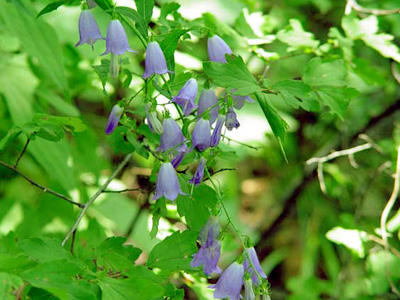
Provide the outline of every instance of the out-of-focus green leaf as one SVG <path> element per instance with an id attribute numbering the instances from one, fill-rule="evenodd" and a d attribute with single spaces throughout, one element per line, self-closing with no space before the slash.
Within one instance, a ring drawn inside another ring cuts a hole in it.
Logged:
<path id="1" fill-rule="evenodd" d="M 162 198 L 157 200 L 153 207 L 152 212 L 153 216 L 152 219 L 152 228 L 150 233 L 150 237 L 153 238 L 157 235 L 159 223 L 160 218 L 163 217 L 167 216 L 166 200 L 163 196 Z"/>
<path id="2" fill-rule="evenodd" d="M 0 272 L 0 299 L 5 300 L 12 300 L 16 299 L 14 293 L 16 291 L 20 289 L 24 284 L 24 283 L 21 278 L 15 275 L 6 273 Z"/>
<path id="3" fill-rule="evenodd" d="M 37 14 L 36 18 L 38 18 L 43 15 L 51 12 L 58 9 L 60 6 L 65 5 L 76 3 L 77 5 L 79 2 L 80 1 L 72 0 L 61 0 L 63 1 L 58 1 L 50 3 L 45 7 Z"/>
<path id="4" fill-rule="evenodd" d="M 53 261 L 54 260 L 67 259 L 71 258 L 71 254 L 62 247 L 60 241 L 58 240 L 43 237 L 41 238 L 32 238 L 21 240 L 18 244 L 19 246 L 25 253 L 41 262 Z"/>
<path id="5" fill-rule="evenodd" d="M 45 101 L 46 102 L 58 112 L 63 115 L 74 117 L 79 117 L 80 113 L 79 109 L 74 105 L 73 104 L 68 102 L 48 88 L 42 85 L 40 85 L 40 86 L 35 92 L 35 96 L 36 96 L 41 100 Z"/>
<path id="6" fill-rule="evenodd" d="M 246 96 L 256 92 L 260 92 L 261 89 L 256 80 L 247 68 L 241 57 L 232 55 L 233 56 L 227 56 L 227 63 L 209 62 L 203 63 L 204 72 L 212 79 L 214 83 L 222 87 L 229 89 L 236 89 L 235 94 L 240 95 Z"/>
<path id="7" fill-rule="evenodd" d="M 354 229 L 346 229 L 339 227 L 335 227 L 326 233 L 326 237 L 331 241 L 337 244 L 341 244 L 350 250 L 359 257 L 361 258 L 365 257 L 365 250 L 364 241 L 367 240 L 367 234 L 366 232 Z"/>
<path id="8" fill-rule="evenodd" d="M 344 114 L 347 108 L 350 99 L 359 94 L 355 89 L 349 88 L 324 87 L 319 87 L 316 92 L 321 102 L 326 105 L 336 114 L 342 119 L 344 118 Z"/>
<path id="9" fill-rule="evenodd" d="M 0 141 L 0 153 L 2 153 L 10 143 L 16 139 L 22 132 L 22 130 L 18 127 L 12 127 L 7 133 Z"/>
<path id="10" fill-rule="evenodd" d="M 64 130 L 74 132 L 81 132 L 86 131 L 87 127 L 82 121 L 80 118 L 72 117 L 64 117 L 56 116 L 41 114 L 36 114 L 33 119 L 34 121 L 40 125 L 45 124 L 52 124 L 57 125 L 63 128 Z"/>
<path id="11" fill-rule="evenodd" d="M 137 11 L 143 18 L 146 25 L 146 28 L 149 23 L 150 23 L 153 12 L 154 2 L 154 0 L 135 0 L 136 7 Z"/>
<path id="12" fill-rule="evenodd" d="M 289 45 L 290 46 L 287 51 L 289 52 L 306 49 L 311 49 L 315 50 L 319 45 L 319 41 L 315 40 L 314 34 L 304 31 L 304 30 L 299 20 L 295 19 L 290 19 L 290 24 L 287 29 L 281 30 L 277 33 L 277 38 L 281 41 Z"/>
<path id="13" fill-rule="evenodd" d="M 15 2 L 10 3 L 6 1 L 2 1 L 0 4 L 0 14 L 9 30 L 15 34 L 20 40 L 25 51 L 30 55 L 36 58 L 44 70 L 48 78 L 52 80 L 57 87 L 62 91 L 66 91 L 67 87 L 67 83 L 64 71 L 63 60 L 61 53 L 60 45 L 56 34 L 52 27 L 51 27 L 41 19 L 35 19 L 33 10 L 28 2 L 23 2 L 24 8 L 20 7 L 16 7 Z"/>
<path id="14" fill-rule="evenodd" d="M 189 231 L 181 232 L 176 232 L 155 246 L 149 255 L 147 262 L 147 266 L 151 268 L 159 268 L 168 271 L 182 270 L 186 270 L 191 269 L 190 264 L 191 259 L 192 261 L 192 256 L 197 250 L 196 242 L 198 233 Z"/>
<path id="15" fill-rule="evenodd" d="M 303 76 L 303 81 L 307 84 L 311 86 L 323 86 L 342 87 L 346 85 L 347 70 L 345 66 L 343 61 L 339 59 L 331 61 L 323 61 L 321 58 L 317 57 L 310 60 L 307 66 Z"/>
<path id="16" fill-rule="evenodd" d="M 106 84 L 109 71 L 110 61 L 109 59 L 102 59 L 100 65 L 97 65 L 93 66 L 93 68 L 98 75 L 102 84 L 103 88 L 104 91 L 105 87 L 105 83 Z"/>

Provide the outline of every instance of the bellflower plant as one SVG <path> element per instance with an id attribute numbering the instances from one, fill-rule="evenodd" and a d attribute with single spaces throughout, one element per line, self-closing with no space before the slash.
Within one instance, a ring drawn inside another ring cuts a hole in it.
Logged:
<path id="1" fill-rule="evenodd" d="M 210 120 L 210 124 L 212 125 L 215 121 L 218 116 L 219 107 L 218 103 L 218 99 L 214 91 L 207 89 L 206 89 L 202 91 L 202 92 L 199 99 L 199 103 L 197 113 L 198 116 L 201 116 L 206 110 L 211 109 L 209 110 Z"/>
<path id="2" fill-rule="evenodd" d="M 225 119 L 223 116 L 219 116 L 213 132 L 211 138 L 210 146 L 213 147 L 217 147 L 220 141 L 222 128 L 225 121 Z"/>
<path id="3" fill-rule="evenodd" d="M 234 108 L 239 110 L 240 109 L 244 106 L 244 102 L 253 103 L 256 101 L 249 97 L 251 96 L 246 96 L 232 95 L 233 103 Z"/>
<path id="4" fill-rule="evenodd" d="M 234 127 L 235 128 L 237 129 L 240 125 L 240 124 L 237 119 L 237 116 L 232 107 L 231 106 L 228 110 L 228 113 L 226 114 L 225 125 L 227 129 L 231 131 Z"/>
<path id="5" fill-rule="evenodd" d="M 154 74 L 164 74 L 168 72 L 167 66 L 164 54 L 163 54 L 162 50 L 157 42 L 150 42 L 147 46 L 146 52 L 145 65 L 145 71 L 143 75 L 143 78 L 147 79 L 148 78 Z"/>
<path id="6" fill-rule="evenodd" d="M 245 250 L 248 254 L 257 272 L 261 277 L 266 279 L 267 277 L 263 270 L 262 269 L 256 252 L 253 246 L 250 248 L 246 248 Z M 244 261 L 244 267 L 245 271 L 249 273 L 253 282 L 254 285 L 258 286 L 260 283 L 260 281 L 257 275 L 249 262 L 246 257 Z"/>
<path id="7" fill-rule="evenodd" d="M 249 277 L 247 280 L 246 278 L 244 282 L 245 290 L 245 295 L 244 299 L 247 300 L 255 300 L 255 295 L 254 293 L 252 280 Z"/>
<path id="8" fill-rule="evenodd" d="M 160 135 L 164 132 L 163 127 L 161 124 L 161 123 L 157 117 L 157 113 L 155 111 L 151 111 L 151 104 L 147 104 L 145 108 L 146 110 L 146 117 L 148 125 L 151 131 Z"/>
<path id="9" fill-rule="evenodd" d="M 174 119 L 168 118 L 163 120 L 163 133 L 161 136 L 161 144 L 158 150 L 162 152 L 166 151 L 172 148 L 179 152 L 187 152 L 187 146 L 185 142 L 184 144 L 185 138 L 182 133 L 181 129 Z"/>
<path id="10" fill-rule="evenodd" d="M 105 131 L 106 134 L 110 134 L 114 131 L 118 124 L 124 110 L 125 109 L 118 104 L 114 105 L 108 118 L 108 121 L 106 126 Z"/>
<path id="11" fill-rule="evenodd" d="M 181 190 L 176 172 L 174 168 L 170 162 L 162 164 L 159 171 L 156 184 L 156 190 L 153 199 L 156 200 L 163 196 L 167 199 L 173 201 L 177 198 L 178 194 L 185 194 Z"/>
<path id="12" fill-rule="evenodd" d="M 215 289 L 214 294 L 214 298 L 225 298 L 229 297 L 230 300 L 239 300 L 241 297 L 240 293 L 244 282 L 243 278 L 244 274 L 244 269 L 243 265 L 236 262 L 234 262 L 224 271 L 216 284 L 209 286 Z"/>
<path id="13" fill-rule="evenodd" d="M 94 48 L 93 46 L 96 41 L 100 39 L 104 39 L 100 31 L 97 23 L 94 17 L 90 11 L 91 10 L 83 10 L 80 15 L 79 20 L 79 34 L 80 38 L 79 40 L 75 46 L 79 46 L 85 43 L 90 44 L 93 50 Z"/>
<path id="14" fill-rule="evenodd" d="M 217 35 L 213 35 L 215 36 L 208 38 L 208 44 L 207 42 L 208 49 L 208 53 L 210 61 L 218 62 L 223 63 L 227 63 L 225 56 L 225 54 L 232 54 L 232 51 L 225 41 Z"/>
<path id="15" fill-rule="evenodd" d="M 206 162 L 206 159 L 202 157 L 201 157 L 197 168 L 193 176 L 189 182 L 192 184 L 199 185 L 202 181 L 204 174 L 204 170 Z"/>
<path id="16" fill-rule="evenodd" d="M 197 121 L 197 122 L 192 134 L 192 148 L 197 147 L 198 151 L 202 151 L 210 147 L 211 137 L 210 127 L 210 123 L 209 121 L 202 118 Z"/>
<path id="17" fill-rule="evenodd" d="M 196 98 L 198 90 L 198 84 L 196 79 L 190 78 L 181 89 L 178 94 L 178 95 L 172 98 L 172 101 L 178 104 L 182 107 L 185 116 L 188 116 L 197 106 L 194 102 Z"/>
<path id="18" fill-rule="evenodd" d="M 110 63 L 110 73 L 111 77 L 118 77 L 118 63 L 117 56 L 125 53 L 126 51 L 131 52 L 137 52 L 130 48 L 125 31 L 122 25 L 119 20 L 112 20 L 109 25 L 107 30 L 106 45 L 106 51 L 101 55 L 105 55 L 111 52 Z"/>
<path id="19" fill-rule="evenodd" d="M 174 158 L 172 159 L 171 163 L 175 169 L 179 166 L 183 159 L 186 153 L 181 151 L 182 152 L 178 152 Z"/>
<path id="20" fill-rule="evenodd" d="M 203 270 L 206 275 L 209 275 L 213 273 L 221 273 L 221 271 L 217 264 L 220 256 L 221 244 L 219 240 L 220 229 L 217 217 L 211 216 L 202 229 L 199 236 L 199 242 L 201 246 L 198 252 L 193 255 L 193 259 L 190 264 L 193 268 L 203 265 Z"/>

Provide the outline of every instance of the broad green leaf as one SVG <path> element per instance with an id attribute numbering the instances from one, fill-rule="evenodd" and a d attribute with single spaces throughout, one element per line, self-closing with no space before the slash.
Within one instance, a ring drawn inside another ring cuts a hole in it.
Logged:
<path id="1" fill-rule="evenodd" d="M 47 76 L 60 90 L 65 91 L 67 90 L 67 83 L 65 75 L 60 45 L 56 34 L 52 27 L 51 27 L 41 19 L 35 19 L 34 12 L 29 2 L 23 2 L 23 7 L 16 7 L 15 2 L 9 3 L 3 0 L 0 4 L 0 14 L 9 30 L 15 34 L 20 40 L 25 51 L 30 55 L 36 58 L 43 69 Z"/>
<path id="2" fill-rule="evenodd" d="M 108 59 L 102 59 L 100 65 L 97 65 L 93 66 L 93 68 L 98 75 L 103 87 L 103 91 L 105 89 L 105 85 L 107 81 L 107 79 L 109 72 L 110 60 Z"/>
<path id="3" fill-rule="evenodd" d="M 58 9 L 60 6 L 75 3 L 79 4 L 79 1 L 73 0 L 61 0 L 63 1 L 58 1 L 50 3 L 45 7 L 37 14 L 36 18 L 38 18 L 43 15 L 51 12 Z"/>
<path id="4" fill-rule="evenodd" d="M 111 146 L 112 147 L 114 152 L 119 153 L 127 154 L 132 152 L 135 151 L 135 147 L 127 140 L 127 135 L 130 130 L 128 127 L 122 126 L 118 126 L 114 131 L 108 138 L 108 141 Z"/>
<path id="5" fill-rule="evenodd" d="M 191 269 L 190 264 L 191 259 L 192 261 L 192 256 L 197 250 L 196 242 L 198 233 L 189 231 L 182 232 L 176 232 L 171 235 L 164 240 L 157 244 L 150 253 L 147 262 L 147 266 L 151 268 L 159 268 L 171 272 L 177 270 L 187 270 Z"/>
<path id="6" fill-rule="evenodd" d="M 141 276 L 136 276 L 132 275 L 127 279 L 123 279 L 105 278 L 98 281 L 102 291 L 102 300 L 130 300 L 134 299 L 141 300 L 151 300 L 162 296 L 164 291 L 162 287 L 156 281 L 150 280 Z"/>
<path id="7" fill-rule="evenodd" d="M 41 238 L 32 238 L 21 240 L 18 244 L 19 246 L 25 253 L 41 262 L 44 262 L 56 260 L 67 259 L 71 258 L 71 254 L 61 246 L 60 240 L 51 239 L 46 237 Z"/>
<path id="8" fill-rule="evenodd" d="M 145 22 L 146 26 L 150 23 L 153 12 L 154 2 L 154 0 L 135 0 L 136 7 L 137 11 L 143 18 Z"/>
<path id="9" fill-rule="evenodd" d="M 352 60 L 353 56 L 353 42 L 350 38 L 344 37 L 340 31 L 335 27 L 331 27 L 333 28 L 330 28 L 328 36 L 335 41 L 335 46 L 337 46 L 341 48 L 343 52 L 343 55 L 345 60 L 350 62 Z"/>
<path id="10" fill-rule="evenodd" d="M 308 111 L 318 111 L 320 107 L 318 102 L 315 96 L 312 92 L 312 89 L 301 81 L 295 80 L 287 80 L 279 82 L 272 85 L 271 87 L 274 91 L 278 91 L 282 97 L 285 102 L 290 106 L 296 109 L 300 107 Z"/>
<path id="11" fill-rule="evenodd" d="M 113 9 L 115 5 L 114 6 L 113 0 L 94 0 L 97 4 L 100 7 L 104 10 L 109 10 Z"/>
<path id="12" fill-rule="evenodd" d="M 40 85 L 40 86 L 37 90 L 36 88 L 35 94 L 39 99 L 44 101 L 58 112 L 63 115 L 74 117 L 79 117 L 80 113 L 79 109 L 73 104 L 69 102 L 68 102 L 59 95 L 52 90 L 48 88 L 47 89 L 44 85 Z"/>
<path id="13" fill-rule="evenodd" d="M 335 227 L 326 233 L 327 239 L 337 244 L 342 244 L 350 250 L 359 257 L 361 258 L 365 257 L 365 248 L 364 243 L 367 239 L 367 234 L 366 232 L 354 229 L 346 229 L 339 227 Z"/>
<path id="14" fill-rule="evenodd" d="M 315 91 L 322 104 L 327 106 L 336 114 L 342 119 L 344 118 L 344 114 L 346 111 L 348 105 L 351 98 L 355 97 L 358 93 L 357 91 L 351 88 L 346 88 L 328 87 L 321 86 Z"/>
<path id="15" fill-rule="evenodd" d="M 342 26 L 347 36 L 354 40 L 360 39 L 365 42 L 365 44 L 379 52 L 383 57 L 391 58 L 396 61 L 400 63 L 400 50 L 398 46 L 394 43 L 394 36 L 386 33 L 378 33 L 379 29 L 378 18 L 374 15 L 369 16 L 363 19 L 359 19 L 353 15 L 347 15 L 342 20 Z"/>
<path id="16" fill-rule="evenodd" d="M 87 127 L 82 121 L 80 118 L 72 117 L 64 117 L 56 116 L 41 114 L 36 114 L 33 119 L 34 121 L 40 125 L 45 123 L 57 125 L 67 131 L 76 132 L 81 132 L 86 131 Z"/>
<path id="17" fill-rule="evenodd" d="M 115 8 L 115 11 L 121 15 L 123 17 L 129 20 L 134 22 L 137 29 L 142 35 L 145 38 L 147 38 L 148 32 L 146 21 L 144 19 L 138 12 L 131 8 L 122 6 L 120 6 Z"/>
<path id="18" fill-rule="evenodd" d="M 67 260 L 56 260 L 39 264 L 35 267 L 22 273 L 20 276 L 25 280 L 29 282 L 32 286 L 43 289 L 63 300 L 76 300 L 80 299 L 95 300 L 97 299 L 96 292 L 96 285 L 85 279 L 78 279 L 78 276 L 84 267 L 74 262 Z"/>
<path id="19" fill-rule="evenodd" d="M 331 61 L 323 61 L 321 58 L 317 57 L 310 60 L 307 65 L 306 69 L 303 75 L 303 82 L 311 86 L 323 86 L 342 87 L 346 85 L 347 70 L 344 64 L 343 60 L 338 59 Z"/>
<path id="20" fill-rule="evenodd" d="M 188 32 L 190 30 L 186 30 L 180 29 L 178 30 L 174 30 L 165 36 L 163 40 L 160 42 L 160 46 L 162 49 L 166 59 L 167 60 L 174 56 L 173 55 L 178 45 L 178 42 L 181 36 Z"/>
<path id="21" fill-rule="evenodd" d="M 240 95 L 246 96 L 259 91 L 260 93 L 261 89 L 256 80 L 250 72 L 240 56 L 230 55 L 232 56 L 227 56 L 227 63 L 209 62 L 204 62 L 203 65 L 204 72 L 212 79 L 214 83 L 222 87 L 229 89 L 236 89 L 235 94 Z"/>
<path id="22" fill-rule="evenodd" d="M 16 275 L 0 272 L 0 299 L 5 300 L 12 300 L 16 299 L 15 295 L 14 293 L 23 287 L 24 283 L 22 279 Z"/>
<path id="23" fill-rule="evenodd" d="M 20 272 L 31 268 L 35 266 L 37 264 L 31 260 L 28 256 L 24 255 L 16 255 L 0 254 L 0 272 L 16 273 L 20 273 Z"/>
<path id="24" fill-rule="evenodd" d="M 7 133 L 0 141 L 0 153 L 2 153 L 10 143 L 14 141 L 22 132 L 22 130 L 21 129 L 17 127 L 12 127 Z"/>
<path id="25" fill-rule="evenodd" d="M 281 30 L 277 33 L 277 38 L 281 41 L 289 45 L 288 52 L 299 50 L 308 49 L 315 49 L 319 46 L 319 41 L 315 40 L 314 34 L 304 31 L 304 30 L 299 20 L 295 19 L 290 19 L 290 24 L 287 29 Z"/>
<path id="26" fill-rule="evenodd" d="M 150 237 L 153 238 L 157 235 L 159 223 L 160 218 L 163 217 L 167 216 L 166 200 L 163 196 L 162 198 L 157 200 L 154 205 L 152 209 L 152 228 L 150 233 Z"/>

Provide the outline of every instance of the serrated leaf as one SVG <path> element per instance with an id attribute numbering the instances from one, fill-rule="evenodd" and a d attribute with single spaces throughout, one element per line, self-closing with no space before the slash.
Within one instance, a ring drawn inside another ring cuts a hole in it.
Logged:
<path id="1" fill-rule="evenodd" d="M 149 255 L 147 262 L 147 266 L 151 268 L 159 268 L 171 272 L 177 270 L 187 270 L 191 269 L 190 264 L 191 259 L 192 261 L 192 256 L 197 250 L 196 242 L 198 234 L 197 232 L 185 231 L 183 232 L 176 232 L 162 241 L 153 248 Z"/>
<path id="2" fill-rule="evenodd" d="M 17 245 L 28 255 L 36 259 L 41 262 L 46 262 L 50 261 L 63 259 L 67 259 L 71 258 L 71 254 L 62 247 L 59 240 L 52 239 L 45 237 L 40 238 L 36 237 L 22 240 Z"/>
<path id="3" fill-rule="evenodd" d="M 256 80 L 250 72 L 240 56 L 227 55 L 227 63 L 209 62 L 204 62 L 203 65 L 204 72 L 211 78 L 216 85 L 229 89 L 236 89 L 235 94 L 240 95 L 246 96 L 256 92 L 260 92 L 261 89 Z"/>
<path id="4" fill-rule="evenodd" d="M 344 64 L 343 60 L 339 59 L 331 61 L 323 61 L 319 56 L 310 60 L 307 65 L 306 69 L 303 75 L 303 82 L 311 86 L 323 86 L 342 87 L 346 85 L 347 70 Z"/>
<path id="5" fill-rule="evenodd" d="M 167 216 L 166 200 L 163 196 L 162 198 L 157 200 L 153 207 L 152 212 L 153 217 L 152 218 L 152 228 L 150 233 L 150 237 L 153 238 L 157 235 L 159 223 L 160 218 L 163 217 Z"/>
<path id="6" fill-rule="evenodd" d="M 153 12 L 154 2 L 154 0 L 135 0 L 137 11 L 143 18 L 146 25 L 146 26 L 150 23 Z"/>
<path id="7" fill-rule="evenodd" d="M 344 114 L 346 110 L 349 103 L 350 99 L 357 95 L 358 93 L 357 91 L 351 88 L 346 88 L 326 87 L 320 86 L 316 91 L 317 94 L 322 104 L 326 105 L 336 114 L 342 119 L 344 119 Z"/>
<path id="8" fill-rule="evenodd" d="M 274 91 L 278 91 L 282 97 L 285 102 L 290 106 L 296 109 L 300 107 L 308 111 L 318 111 L 320 107 L 318 102 L 315 96 L 312 92 L 312 89 L 301 81 L 295 80 L 287 80 L 279 82 L 272 85 L 271 87 Z"/>
<path id="9" fill-rule="evenodd" d="M 102 59 L 100 65 L 97 65 L 93 66 L 93 68 L 98 75 L 103 87 L 103 91 L 105 89 L 105 85 L 107 81 L 108 74 L 109 72 L 110 60 L 106 59 Z"/>
<path id="10" fill-rule="evenodd" d="M 281 41 L 289 45 L 288 52 L 305 49 L 315 49 L 319 46 L 319 41 L 315 40 L 314 34 L 304 31 L 300 21 L 296 19 L 290 19 L 290 25 L 287 29 L 281 30 L 277 33 L 277 38 Z"/>

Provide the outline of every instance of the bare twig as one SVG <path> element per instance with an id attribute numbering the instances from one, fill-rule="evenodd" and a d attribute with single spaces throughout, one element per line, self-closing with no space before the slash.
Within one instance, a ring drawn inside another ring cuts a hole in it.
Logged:
<path id="1" fill-rule="evenodd" d="M 394 175 L 394 185 L 392 193 L 382 213 L 380 223 L 381 232 L 382 238 L 386 252 L 385 251 L 385 256 L 386 264 L 385 262 L 387 277 L 392 290 L 396 295 L 400 297 L 400 292 L 395 286 L 390 277 L 388 265 L 387 254 L 389 250 L 388 237 L 386 226 L 388 217 L 393 207 L 398 196 L 400 184 L 400 148 L 399 146 L 397 157 L 396 172 Z"/>
<path id="2" fill-rule="evenodd" d="M 229 142 L 233 142 L 249 148 L 256 150 L 260 149 L 262 147 L 257 147 L 241 142 L 230 138 L 223 134 L 221 136 L 228 140 Z"/>
<path id="3" fill-rule="evenodd" d="M 320 186 L 320 188 L 323 194 L 327 195 L 327 191 L 324 179 L 323 170 L 323 164 L 322 162 L 318 162 L 317 173 L 318 178 Z"/>
<path id="4" fill-rule="evenodd" d="M 77 206 L 81 208 L 85 207 L 84 206 L 83 204 L 76 202 L 72 200 L 66 196 L 59 193 L 41 185 L 37 183 L 22 173 L 17 169 L 10 165 L 2 161 L 0 161 L 0 165 L 2 165 L 13 171 L 26 180 L 33 185 L 47 193 L 51 194 L 57 197 L 67 201 L 72 204 Z"/>
<path id="5" fill-rule="evenodd" d="M 378 9 L 366 8 L 358 4 L 356 0 L 348 0 L 347 3 L 346 10 L 345 14 L 350 14 L 351 11 L 350 8 L 356 11 L 357 12 L 375 15 L 378 16 L 391 15 L 400 13 L 400 8 L 390 9 Z"/>
<path id="6" fill-rule="evenodd" d="M 372 145 L 369 143 L 365 143 L 367 144 L 360 145 L 353 148 L 337 151 L 334 152 L 326 156 L 320 157 L 313 157 L 306 161 L 306 164 L 320 163 L 324 163 L 334 159 L 338 157 L 349 155 L 366 150 L 372 148 Z"/>
<path id="7" fill-rule="evenodd" d="M 144 190 L 139 188 L 135 188 L 133 189 L 114 190 L 104 190 L 103 193 L 121 193 L 135 191 L 144 192 Z"/>
<path id="8" fill-rule="evenodd" d="M 383 240 L 378 237 L 374 235 L 368 235 L 369 240 L 373 241 L 374 242 L 383 246 L 385 246 L 385 244 Z M 396 257 L 400 258 L 400 251 L 399 251 L 395 248 L 388 245 L 390 250 Z"/>
<path id="9" fill-rule="evenodd" d="M 16 169 L 18 165 L 18 164 L 25 152 L 30 142 L 30 138 L 29 140 L 28 138 L 24 146 L 24 147 L 19 156 L 14 164 L 13 168 Z"/>
<path id="10" fill-rule="evenodd" d="M 118 175 L 123 168 L 129 161 L 131 158 L 131 154 L 128 154 L 124 159 L 118 166 L 116 169 L 101 187 L 90 199 L 84 206 L 73 226 L 67 234 L 62 242 L 62 246 L 66 245 L 65 244 L 73 233 L 77 228 L 80 222 L 88 209 L 99 196 L 108 186 L 113 179 Z"/>
<path id="11" fill-rule="evenodd" d="M 396 66 L 397 64 L 397 63 L 393 61 L 391 64 L 391 69 L 393 76 L 398 83 L 400 84 L 400 74 Z"/>

